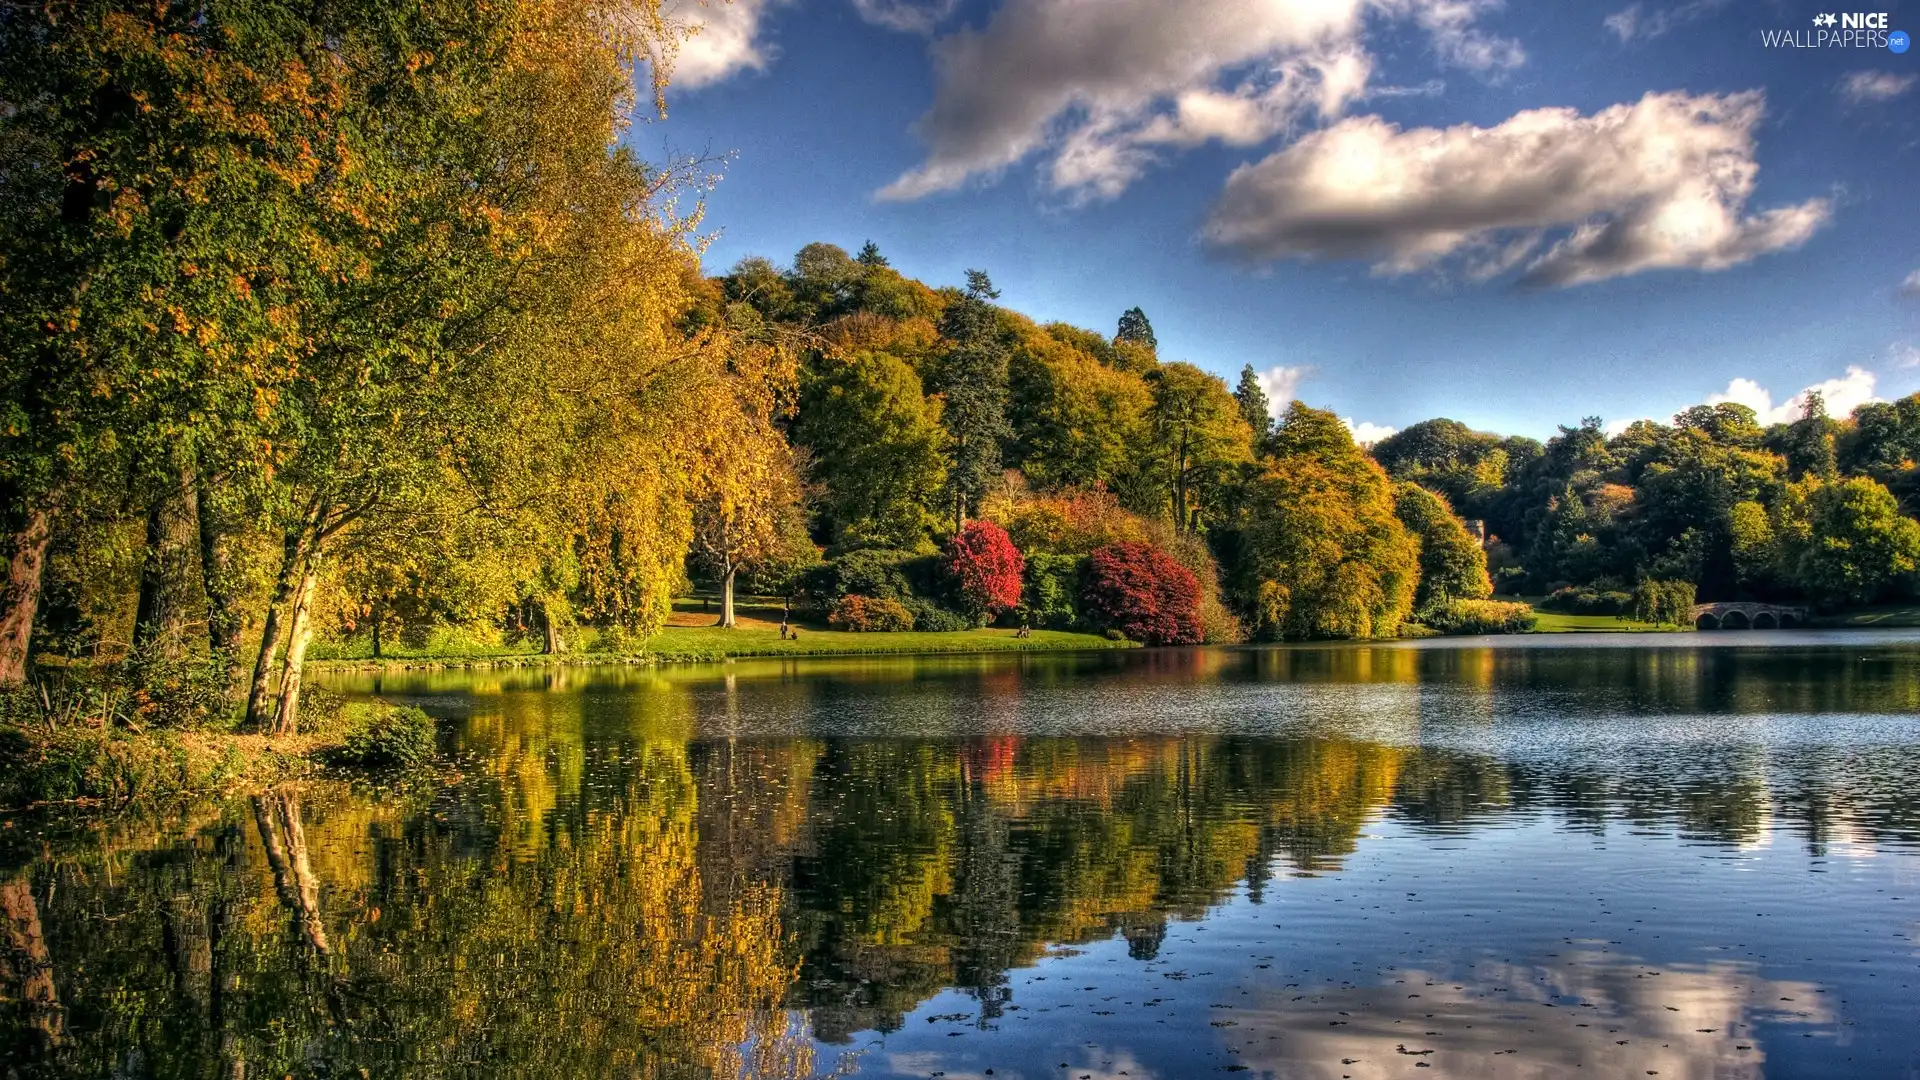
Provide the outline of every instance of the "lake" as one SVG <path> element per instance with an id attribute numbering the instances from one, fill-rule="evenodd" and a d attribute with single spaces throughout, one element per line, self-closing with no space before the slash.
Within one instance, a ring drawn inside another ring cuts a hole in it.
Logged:
<path id="1" fill-rule="evenodd" d="M 19 819 L 4 830 L 4 1067 L 21 1076 L 232 1077 L 328 1076 L 1158 1078 L 1205 1077 L 1913 1077 L 1920 1063 L 1920 633 L 1886 632 L 1550 636 L 1382 644 L 963 657 L 749 661 L 703 666 L 315 675 L 330 690 L 416 703 L 438 718 L 452 769 L 429 783 L 314 782 L 200 808 L 57 826 Z"/>

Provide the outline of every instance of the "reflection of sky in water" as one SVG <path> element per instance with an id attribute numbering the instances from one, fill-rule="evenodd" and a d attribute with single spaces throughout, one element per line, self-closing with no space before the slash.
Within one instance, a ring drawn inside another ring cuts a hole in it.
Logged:
<path id="1" fill-rule="evenodd" d="M 736 664 L 318 677 L 333 688 L 416 701 L 438 716 L 458 773 L 423 786 L 319 784 L 193 811 L 190 825 L 117 817 L 91 839 L 7 832 L 0 983 L 25 954 L 56 994 L 25 1028 L 0 985 L 0 1076 L 13 1066 L 7 1041 L 70 1024 L 63 1075 L 198 1076 L 244 1063 L 246 1075 L 747 1077 L 790 1080 L 817 1075 L 1078 1078 L 1295 1077 L 1833 1077 L 1913 1075 L 1919 1069 L 1920 635 L 1859 634 L 1498 642 Z"/>
<path id="2" fill-rule="evenodd" d="M 864 1032 L 820 1054 L 858 1057 L 862 1075 L 974 1077 L 1175 1078 L 1206 1075 L 1368 1080 L 1378 1077 L 1775 1077 L 1904 1075 L 1920 1063 L 1911 1007 L 1920 979 L 1913 915 L 1920 892 L 1912 859 L 1809 858 L 1802 848 L 1704 849 L 1667 836 L 1624 830 L 1608 836 L 1570 836 L 1548 820 L 1511 821 L 1446 845 L 1392 822 L 1374 821 L 1340 871 L 1308 875 L 1281 870 L 1256 904 L 1242 890 L 1200 920 L 1173 923 L 1152 960 L 1132 958 L 1123 939 L 1053 949 L 1032 967 L 1013 972 L 1010 1007 L 983 1022 L 974 999 L 950 990 L 921 1005 L 895 1033 Z"/>

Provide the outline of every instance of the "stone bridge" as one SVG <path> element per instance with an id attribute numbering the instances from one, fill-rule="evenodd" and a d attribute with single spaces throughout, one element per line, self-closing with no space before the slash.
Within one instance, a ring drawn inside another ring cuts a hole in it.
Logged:
<path id="1" fill-rule="evenodd" d="M 1693 624 L 1700 630 L 1731 629 L 1766 629 L 1791 628 L 1805 624 L 1808 610 L 1803 607 L 1741 602 L 1722 602 L 1695 605 L 1692 611 Z"/>

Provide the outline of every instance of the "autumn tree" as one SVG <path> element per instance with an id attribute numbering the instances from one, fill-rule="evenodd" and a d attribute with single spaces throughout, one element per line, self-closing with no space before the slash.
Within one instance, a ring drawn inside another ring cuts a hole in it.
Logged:
<path id="1" fill-rule="evenodd" d="M 707 446 L 700 498 L 695 507 L 694 553 L 713 570 L 722 590 L 720 627 L 735 626 L 735 580 L 741 569 L 762 560 L 777 558 L 796 533 L 788 524 L 800 513 L 804 495 L 792 451 L 774 421 L 791 399 L 794 373 L 781 351 L 764 346 L 741 342 L 733 359 L 720 421 L 702 430 Z"/>
<path id="2" fill-rule="evenodd" d="M 1098 625 L 1115 630 L 1136 641 L 1152 645 L 1199 644 L 1203 638 L 1199 609 L 1200 587 L 1192 572 L 1155 546 L 1139 543 L 1120 543 L 1096 549 L 1090 557 L 1085 610 Z"/>
<path id="3" fill-rule="evenodd" d="M 1403 481 L 1394 485 L 1394 513 L 1419 543 L 1419 582 L 1413 603 L 1417 612 L 1458 599 L 1484 599 L 1492 594 L 1492 585 L 1487 573 L 1485 553 L 1479 541 L 1469 533 L 1443 498 L 1415 484 Z"/>
<path id="4" fill-rule="evenodd" d="M 1003 528 L 991 521 L 977 520 L 969 523 L 948 541 L 943 556 L 943 563 L 962 613 L 983 624 L 1018 605 L 1020 601 L 1025 561 Z"/>
<path id="5" fill-rule="evenodd" d="M 1243 535 L 1240 596 L 1261 636 L 1271 640 L 1392 636 L 1412 610 L 1419 577 L 1419 543 L 1394 514 L 1393 486 L 1377 463 L 1363 455 L 1338 417 L 1294 402 L 1275 429 L 1274 454 L 1249 489 L 1249 521 Z"/>

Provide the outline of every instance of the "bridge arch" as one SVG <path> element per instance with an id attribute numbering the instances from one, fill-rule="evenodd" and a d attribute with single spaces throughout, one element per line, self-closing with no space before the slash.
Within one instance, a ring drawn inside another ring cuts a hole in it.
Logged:
<path id="1" fill-rule="evenodd" d="M 1778 628 L 1780 622 L 1771 611 L 1762 611 L 1755 614 L 1751 621 L 1751 628 L 1757 630 Z"/>
<path id="2" fill-rule="evenodd" d="M 1726 612 L 1720 617 L 1721 629 L 1748 629 L 1753 627 L 1753 622 L 1745 611 L 1737 608 Z"/>
<path id="3" fill-rule="evenodd" d="M 1702 612 L 1696 619 L 1696 629 L 1703 630 L 1718 630 L 1721 626 L 1719 618 L 1710 612 Z"/>

